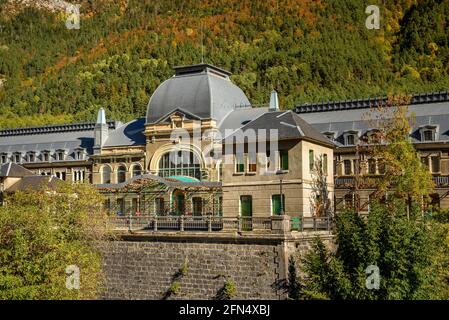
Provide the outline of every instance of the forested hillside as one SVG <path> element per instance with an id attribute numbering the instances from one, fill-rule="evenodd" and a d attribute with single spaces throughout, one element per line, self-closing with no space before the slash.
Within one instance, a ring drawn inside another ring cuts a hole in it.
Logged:
<path id="1" fill-rule="evenodd" d="M 359 98 L 390 93 L 413 93 L 449 89 L 449 0 L 325 0 L 157 0 L 81 0 L 68 2 L 80 3 L 81 21 L 80 29 L 67 29 L 65 11 L 43 8 L 37 4 L 52 3 L 44 0 L 28 1 L 33 6 L 24 6 L 21 0 L 0 0 L 0 128 L 76 121 L 93 120 L 99 107 L 107 109 L 109 118 L 125 121 L 144 115 L 149 98 L 160 82 L 172 75 L 172 66 L 201 62 L 201 29 L 203 29 L 205 62 L 212 63 L 233 72 L 232 80 L 243 89 L 253 104 L 266 103 L 273 88 L 279 91 L 283 108 L 292 108 L 294 104 L 332 99 Z M 381 30 L 368 30 L 365 26 L 365 7 L 371 4 L 379 4 L 381 16 Z"/>

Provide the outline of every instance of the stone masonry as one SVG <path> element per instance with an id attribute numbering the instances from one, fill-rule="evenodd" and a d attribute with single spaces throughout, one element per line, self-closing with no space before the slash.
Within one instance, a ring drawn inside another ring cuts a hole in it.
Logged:
<path id="1" fill-rule="evenodd" d="M 209 235 L 163 234 L 146 234 L 123 235 L 119 240 L 106 242 L 101 245 L 104 261 L 106 284 L 102 299 L 218 299 L 226 281 L 233 283 L 236 290 L 235 299 L 287 299 L 286 285 L 288 262 L 288 257 L 297 251 L 307 250 L 314 235 L 290 236 L 281 235 L 275 236 Z M 333 238 L 327 232 L 323 240 Z"/>

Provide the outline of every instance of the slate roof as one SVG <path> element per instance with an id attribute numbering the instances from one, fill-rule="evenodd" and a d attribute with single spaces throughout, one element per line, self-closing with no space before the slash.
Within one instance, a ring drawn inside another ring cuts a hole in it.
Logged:
<path id="1" fill-rule="evenodd" d="M 146 139 L 143 132 L 144 132 L 145 118 L 138 118 L 140 119 L 133 120 L 117 127 L 115 130 L 109 131 L 108 137 L 103 147 L 124 146 L 145 145 Z"/>
<path id="2" fill-rule="evenodd" d="M 266 133 L 268 139 L 270 129 L 276 129 L 277 131 L 279 140 L 296 139 L 303 139 L 326 145 L 332 148 L 334 144 L 326 137 L 306 122 L 299 116 L 291 110 L 287 111 L 271 111 L 264 113 L 254 120 L 243 126 L 240 130 L 244 133 L 248 130 L 253 130 L 256 134 L 259 129 L 264 130 L 268 130 Z M 226 143 L 233 141 L 232 138 L 237 135 L 234 133 L 224 138 Z"/>
<path id="3" fill-rule="evenodd" d="M 229 78 L 230 73 L 214 66 L 206 64 L 197 65 L 175 68 L 175 75 L 162 83 L 155 91 L 150 99 L 147 109 L 147 114 L 146 119 L 147 123 L 155 123 L 161 120 L 165 116 L 178 108 L 187 111 L 201 119 L 205 119 L 210 118 L 219 121 L 223 119 L 233 110 L 237 107 L 243 105 L 248 106 L 250 103 L 246 96 L 240 88 L 232 83 Z"/>
<path id="4" fill-rule="evenodd" d="M 343 146 L 344 141 L 342 133 L 352 130 L 358 131 L 360 137 L 372 129 L 368 120 L 370 109 L 370 105 L 375 106 L 381 101 L 385 102 L 385 98 L 382 100 L 375 100 L 371 99 L 359 100 L 348 100 L 337 102 L 322 103 L 310 105 L 304 105 L 296 107 L 295 111 L 306 121 L 320 132 L 335 132 L 335 141 L 338 146 Z M 433 142 L 422 142 L 419 132 L 420 126 L 431 125 L 438 126 L 438 136 L 436 141 L 449 141 L 449 92 L 438 92 L 434 93 L 422 94 L 412 96 L 412 100 L 408 107 L 409 113 L 414 113 L 416 120 L 411 134 L 412 142 L 417 143 L 435 143 Z"/>
<path id="5" fill-rule="evenodd" d="M 60 149 L 66 151 L 66 159 L 63 161 L 76 161 L 75 155 L 75 151 L 79 148 L 85 149 L 88 154 L 92 154 L 94 142 L 94 134 L 95 122 L 90 122 L 86 123 L 80 123 L 61 125 L 48 126 L 0 130 L 0 154 L 6 154 L 9 156 L 16 152 L 21 152 L 24 161 L 26 153 L 32 151 L 36 152 L 36 162 L 44 161 L 40 152 L 45 151 L 50 151 L 51 160 L 54 161 L 56 160 L 54 152 Z M 121 122 L 109 121 L 108 125 L 110 132 L 118 126 Z"/>
<path id="6" fill-rule="evenodd" d="M 12 162 L 1 165 L 0 166 L 0 177 L 23 177 L 30 176 L 34 175 L 31 171 L 17 164 L 14 163 L 10 163 Z"/>
<path id="7" fill-rule="evenodd" d="M 260 107 L 256 108 L 248 107 L 238 108 L 230 113 L 223 119 L 218 124 L 219 130 L 224 138 L 226 131 L 233 130 L 237 129 L 242 127 L 251 121 L 259 117 L 268 111 L 268 107 Z"/>

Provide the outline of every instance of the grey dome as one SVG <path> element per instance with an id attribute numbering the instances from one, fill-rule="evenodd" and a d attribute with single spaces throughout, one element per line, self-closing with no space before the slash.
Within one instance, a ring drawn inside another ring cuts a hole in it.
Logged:
<path id="1" fill-rule="evenodd" d="M 222 69 L 206 64 L 200 64 L 175 68 L 175 75 L 162 83 L 154 92 L 148 104 L 146 120 L 147 123 L 154 123 L 159 121 L 174 111 L 178 109 L 200 119 L 213 119 L 219 121 L 223 119 L 238 106 L 249 106 L 250 102 L 242 90 L 231 82 L 229 78 L 230 73 Z"/>

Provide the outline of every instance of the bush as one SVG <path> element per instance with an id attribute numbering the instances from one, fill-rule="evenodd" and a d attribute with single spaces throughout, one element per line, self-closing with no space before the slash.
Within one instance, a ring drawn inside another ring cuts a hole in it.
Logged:
<path id="1" fill-rule="evenodd" d="M 101 209 L 102 197 L 92 186 L 85 184 L 72 185 L 61 182 L 54 191 L 50 190 L 19 192 L 7 199 L 7 206 L 0 207 L 0 299 L 91 299 L 98 296 L 102 278 L 102 263 L 101 256 L 95 245 L 97 241 L 102 240 L 106 234 L 106 216 Z M 78 266 L 80 273 L 80 288 L 71 290 L 66 287 L 67 274 L 66 268 L 72 265 Z"/>

